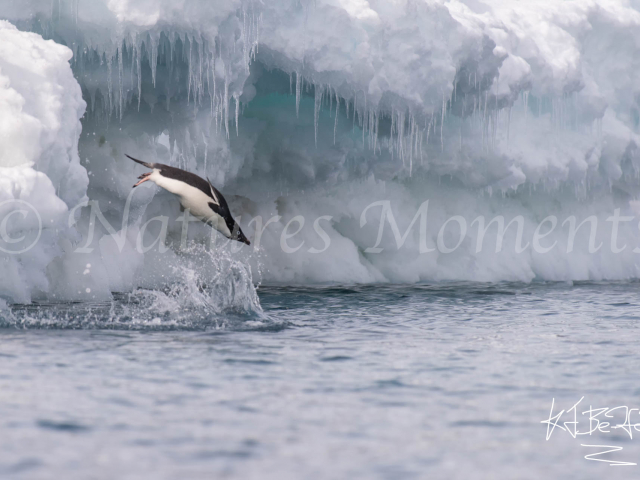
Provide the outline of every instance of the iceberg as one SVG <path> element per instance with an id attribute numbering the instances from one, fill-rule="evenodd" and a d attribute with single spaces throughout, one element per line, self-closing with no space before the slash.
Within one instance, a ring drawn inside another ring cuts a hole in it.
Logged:
<path id="1" fill-rule="evenodd" d="M 596 0 L 506 2 L 497 0 L 303 0 L 297 1 L 255 0 L 31 0 L 27 2 L 0 0 L 0 139 L 0 201 L 18 199 L 36 205 L 44 228 L 36 246 L 23 253 L 0 253 L 7 275 L 0 277 L 0 297 L 16 303 L 38 299 L 103 299 L 113 292 L 162 287 L 184 275 L 185 258 L 180 246 L 184 223 L 174 197 L 154 188 L 130 189 L 139 171 L 123 154 L 174 165 L 208 178 L 224 192 L 255 248 L 239 250 L 228 244 L 219 246 L 219 255 L 249 264 L 252 279 L 275 284 L 413 282 L 452 280 L 499 281 L 631 279 L 640 277 L 640 203 L 640 3 L 634 0 Z M 38 229 L 29 216 L 11 215 L 11 233 Z M 206 243 L 211 235 L 205 226 L 190 224 L 189 242 Z"/>

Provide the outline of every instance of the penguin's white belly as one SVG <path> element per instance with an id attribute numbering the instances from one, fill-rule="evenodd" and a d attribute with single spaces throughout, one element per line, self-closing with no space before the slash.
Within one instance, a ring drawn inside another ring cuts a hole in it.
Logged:
<path id="1" fill-rule="evenodd" d="M 214 203 L 214 200 L 199 189 L 181 181 L 164 177 L 154 171 L 151 178 L 157 185 L 178 196 L 180 202 L 184 209 L 189 210 L 190 214 L 202 221 L 207 223 L 227 237 L 231 237 L 231 233 L 228 228 L 224 219 L 210 208 L 209 203 Z"/>

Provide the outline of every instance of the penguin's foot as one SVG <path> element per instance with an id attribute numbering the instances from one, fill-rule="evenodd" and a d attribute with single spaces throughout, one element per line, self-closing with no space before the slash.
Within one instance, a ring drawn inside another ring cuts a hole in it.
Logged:
<path id="1" fill-rule="evenodd" d="M 138 186 L 148 180 L 149 180 L 149 176 L 151 175 L 151 172 L 150 172 L 142 174 L 138 178 L 141 180 L 131 187 L 134 188 Z"/>

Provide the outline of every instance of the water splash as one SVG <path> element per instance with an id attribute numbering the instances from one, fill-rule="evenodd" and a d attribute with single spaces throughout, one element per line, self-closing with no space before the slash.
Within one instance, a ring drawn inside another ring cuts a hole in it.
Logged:
<path id="1" fill-rule="evenodd" d="M 164 285 L 158 285 L 153 288 L 140 288 L 128 293 L 114 293 L 112 300 L 105 302 L 83 303 L 55 303 L 5 306 L 0 312 L 0 327 L 12 327 L 30 329 L 92 329 L 157 330 L 263 329 L 277 326 L 262 310 L 249 264 L 243 259 L 238 259 L 228 248 L 212 251 L 201 245 L 195 244 L 179 252 L 177 263 L 171 267 L 173 273 Z"/>

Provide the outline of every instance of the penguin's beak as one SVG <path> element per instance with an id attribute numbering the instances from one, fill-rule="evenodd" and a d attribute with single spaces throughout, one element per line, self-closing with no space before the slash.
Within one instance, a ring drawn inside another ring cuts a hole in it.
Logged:
<path id="1" fill-rule="evenodd" d="M 238 241 L 244 243 L 248 245 L 251 245 L 250 241 L 248 240 L 241 230 L 238 230 L 237 236 L 236 239 Z"/>
<path id="2" fill-rule="evenodd" d="M 148 177 L 152 174 L 150 173 L 145 173 L 138 177 L 141 180 L 131 187 L 134 188 L 138 186 L 151 178 Z"/>

